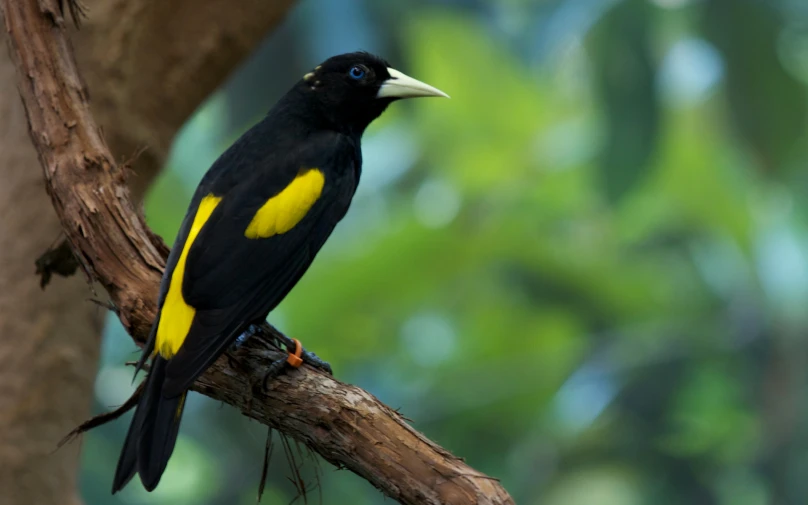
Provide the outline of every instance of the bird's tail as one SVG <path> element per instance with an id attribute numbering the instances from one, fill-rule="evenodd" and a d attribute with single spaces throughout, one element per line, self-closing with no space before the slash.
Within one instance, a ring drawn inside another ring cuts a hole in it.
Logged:
<path id="1" fill-rule="evenodd" d="M 168 398 L 162 395 L 162 387 L 165 380 L 165 368 L 168 361 L 157 355 L 152 362 L 151 370 L 147 376 L 143 391 L 127 434 L 117 466 L 112 489 L 113 494 L 123 488 L 137 472 L 143 484 L 148 491 L 152 491 L 158 484 L 174 448 L 179 428 L 187 391 L 177 396 Z"/>

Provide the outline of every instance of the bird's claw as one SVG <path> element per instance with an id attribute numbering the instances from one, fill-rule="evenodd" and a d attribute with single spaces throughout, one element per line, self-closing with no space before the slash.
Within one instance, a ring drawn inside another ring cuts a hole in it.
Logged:
<path id="1" fill-rule="evenodd" d="M 287 362 L 287 358 L 283 358 L 272 361 L 263 377 L 262 382 L 262 386 L 263 390 L 267 390 L 267 384 L 270 379 L 274 379 L 280 376 L 284 369 Z"/>
<path id="2" fill-rule="evenodd" d="M 228 362 L 229 368 L 237 368 L 237 362 L 233 356 L 243 345 L 250 337 L 260 332 L 260 329 L 257 325 L 251 324 L 246 330 L 235 339 L 224 354 Z"/>
<path id="3" fill-rule="evenodd" d="M 297 354 L 302 360 L 302 362 L 320 370 L 330 375 L 333 375 L 333 371 L 331 365 L 317 356 L 314 352 L 306 351 L 301 345 L 300 353 Z M 295 349 L 299 342 L 295 339 L 290 338 L 279 332 L 276 333 L 276 342 L 280 348 L 281 344 L 288 349 Z"/>
<path id="4" fill-rule="evenodd" d="M 314 352 L 310 352 L 303 349 L 301 355 L 303 362 L 328 374 L 329 375 L 333 375 L 333 371 L 331 365 L 327 362 L 318 357 Z"/>
<path id="5" fill-rule="evenodd" d="M 289 340 L 288 342 L 284 341 L 283 343 L 288 349 L 294 349 L 294 351 L 289 353 L 286 357 L 272 361 L 263 377 L 262 384 L 263 389 L 267 390 L 267 384 L 270 379 L 274 379 L 281 375 L 287 365 L 297 369 L 303 362 L 330 375 L 333 375 L 332 367 L 329 363 L 318 357 L 315 353 L 307 351 L 303 348 L 299 341 L 295 339 L 290 339 L 284 336 L 284 338 Z"/>

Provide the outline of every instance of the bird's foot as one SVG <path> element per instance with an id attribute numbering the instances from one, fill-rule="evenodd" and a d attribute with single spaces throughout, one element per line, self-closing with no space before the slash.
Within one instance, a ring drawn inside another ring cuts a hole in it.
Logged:
<path id="1" fill-rule="evenodd" d="M 287 358 L 282 358 L 271 362 L 268 368 L 263 377 L 262 382 L 262 387 L 265 391 L 267 388 L 267 384 L 269 380 L 274 379 L 280 376 L 284 369 L 287 362 Z"/>
<path id="2" fill-rule="evenodd" d="M 238 350 L 250 337 L 260 332 L 260 329 L 257 325 L 251 324 L 243 333 L 236 338 L 234 342 L 230 345 L 229 350 L 230 352 L 234 352 Z"/>
<path id="3" fill-rule="evenodd" d="M 299 349 L 299 353 L 295 352 L 298 358 L 302 359 L 302 363 L 293 366 L 298 367 L 303 363 L 318 369 L 330 375 L 333 375 L 333 371 L 331 365 L 327 362 L 318 357 L 315 353 L 307 351 L 304 349 L 298 340 L 288 337 L 277 331 L 276 340 L 285 346 L 287 350 L 292 349 L 296 351 Z M 297 361 L 296 359 L 292 358 L 292 361 Z"/>
<path id="4" fill-rule="evenodd" d="M 328 374 L 329 375 L 333 375 L 333 371 L 331 365 L 327 361 L 323 360 L 317 356 L 314 352 L 310 352 L 303 349 L 302 352 L 302 358 L 303 362 Z"/>
<path id="5" fill-rule="evenodd" d="M 286 357 L 273 361 L 268 368 L 263 378 L 262 385 L 265 390 L 269 380 L 276 378 L 281 374 L 287 365 L 297 369 L 304 363 L 321 370 L 333 376 L 332 368 L 329 363 L 321 359 L 314 352 L 305 351 L 299 340 L 288 338 L 285 335 L 279 338 L 286 347 L 288 354 Z M 295 351 L 289 352 L 290 349 Z"/>
<path id="6" fill-rule="evenodd" d="M 225 355 L 231 368 L 235 368 L 235 361 L 233 356 L 250 337 L 258 333 L 261 329 L 257 326 L 252 324 L 241 334 L 235 340 L 229 347 Z"/>

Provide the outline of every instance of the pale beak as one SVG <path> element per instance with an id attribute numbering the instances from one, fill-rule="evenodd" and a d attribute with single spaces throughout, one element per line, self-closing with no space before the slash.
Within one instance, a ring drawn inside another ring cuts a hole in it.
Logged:
<path id="1" fill-rule="evenodd" d="M 427 84 L 412 78 L 393 68 L 387 68 L 391 78 L 384 81 L 377 94 L 377 98 L 400 98 L 423 97 L 435 96 L 449 98 L 449 95 Z"/>

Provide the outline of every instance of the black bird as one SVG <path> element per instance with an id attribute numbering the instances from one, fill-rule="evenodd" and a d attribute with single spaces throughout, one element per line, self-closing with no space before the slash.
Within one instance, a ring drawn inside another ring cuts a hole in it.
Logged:
<path id="1" fill-rule="evenodd" d="M 220 356 L 252 324 L 262 322 L 296 284 L 349 207 L 359 181 L 362 162 L 360 139 L 366 127 L 396 99 L 448 95 L 396 70 L 381 58 L 365 53 L 348 53 L 330 58 L 298 81 L 277 103 L 262 120 L 245 133 L 214 162 L 197 187 L 170 254 L 159 292 L 158 313 L 138 366 L 154 357 L 118 462 L 112 492 L 122 489 L 137 472 L 148 492 L 157 486 L 175 445 L 187 391 L 196 378 Z"/>

